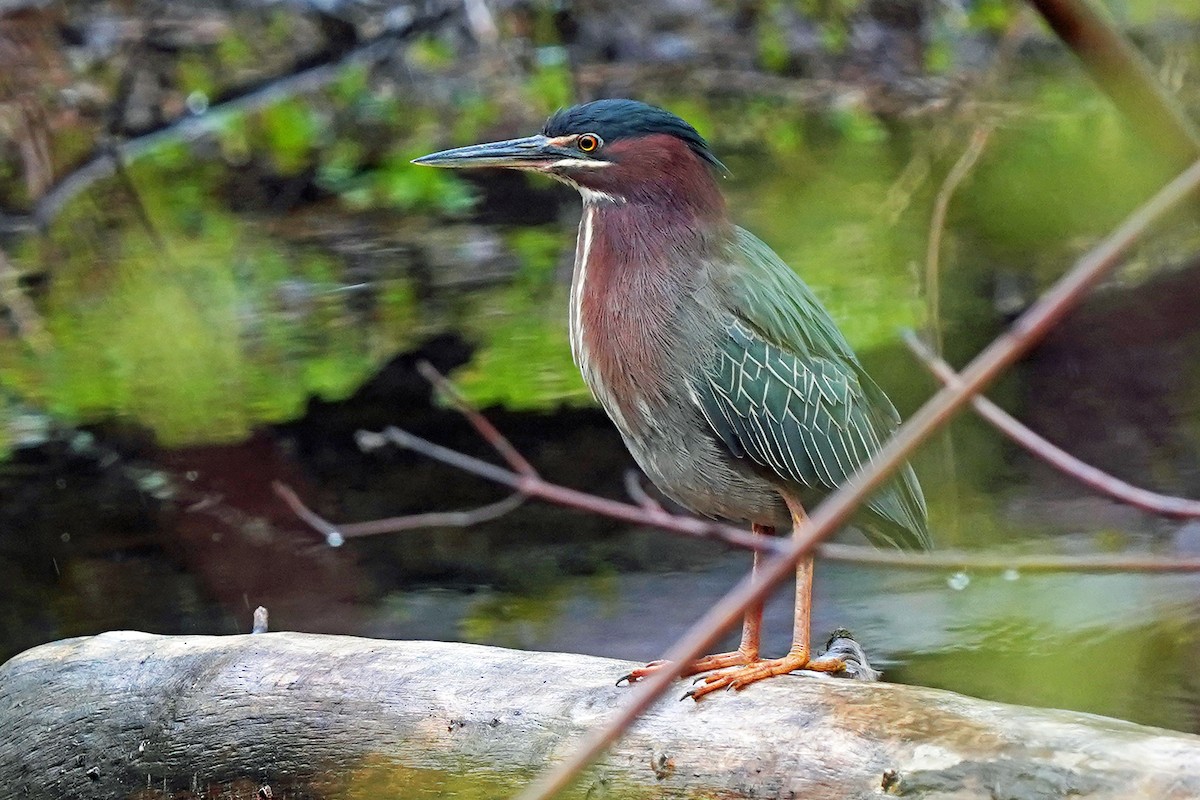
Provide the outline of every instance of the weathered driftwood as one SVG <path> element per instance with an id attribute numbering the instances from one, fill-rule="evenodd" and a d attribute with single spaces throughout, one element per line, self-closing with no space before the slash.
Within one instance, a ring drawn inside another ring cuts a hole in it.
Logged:
<path id="1" fill-rule="evenodd" d="M 373 640 L 288 633 L 219 637 L 112 633 L 43 645 L 0 665 L 0 796 L 7 798 L 307 797 L 402 798 L 435 797 L 503 797 L 561 754 L 636 688 L 613 686 L 631 664 L 586 656 L 514 651 L 462 644 Z M 1200 798 L 1200 738 L 1089 715 L 1002 705 L 923 688 L 795 675 L 703 700 L 663 703 L 637 725 L 570 794 L 579 797 L 861 798 L 888 793 L 920 798 Z"/>

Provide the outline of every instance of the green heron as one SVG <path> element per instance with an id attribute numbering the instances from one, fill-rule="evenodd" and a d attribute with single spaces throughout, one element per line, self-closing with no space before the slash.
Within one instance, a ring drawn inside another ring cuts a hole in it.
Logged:
<path id="1" fill-rule="evenodd" d="M 732 223 L 716 179 L 725 169 L 693 126 L 665 110 L 632 100 L 607 98 L 559 111 L 533 136 L 448 150 L 416 159 L 413 163 L 448 168 L 505 167 L 542 173 L 577 188 L 584 198 L 570 298 L 570 338 L 574 359 L 597 401 L 605 408 L 641 469 L 664 494 L 698 514 L 748 523 L 763 536 L 790 525 L 798 530 L 806 511 L 868 461 L 900 422 L 896 409 L 864 368 L 814 293 L 766 244 Z M 803 668 L 837 673 L 846 665 L 839 659 L 810 657 L 811 557 L 798 565 L 792 649 L 782 659 L 759 658 L 762 607 L 747 611 L 739 650 L 704 657 L 685 668 L 685 676 L 712 671 L 691 695 L 696 698 L 720 688 L 742 688 L 757 680 Z M 911 548 L 929 547 L 924 498 L 914 473 L 909 466 L 867 502 L 854 522 L 876 543 Z M 661 662 L 653 662 L 627 676 L 631 682 L 650 674 Z"/>

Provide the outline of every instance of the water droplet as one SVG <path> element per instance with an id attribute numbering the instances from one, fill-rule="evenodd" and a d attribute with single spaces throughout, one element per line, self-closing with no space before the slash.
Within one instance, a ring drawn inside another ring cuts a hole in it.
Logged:
<path id="1" fill-rule="evenodd" d="M 195 115 L 200 115 L 206 112 L 209 106 L 209 99 L 206 93 L 196 90 L 188 94 L 185 104 L 189 112 Z"/>
<path id="2" fill-rule="evenodd" d="M 952 590 L 961 591 L 967 587 L 971 581 L 970 576 L 966 573 L 961 571 L 956 573 L 947 579 L 947 584 Z"/>
<path id="3" fill-rule="evenodd" d="M 1014 568 L 1007 568 L 1002 574 L 1002 578 L 1006 581 L 1015 581 L 1020 578 L 1020 574 L 1018 570 Z"/>

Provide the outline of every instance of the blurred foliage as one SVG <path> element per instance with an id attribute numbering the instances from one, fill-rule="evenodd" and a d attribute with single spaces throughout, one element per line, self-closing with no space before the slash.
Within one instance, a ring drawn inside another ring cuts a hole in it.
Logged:
<path id="1" fill-rule="evenodd" d="M 464 641 L 511 647 L 521 647 L 530 637 L 534 637 L 557 624 L 569 597 L 561 584 L 552 588 L 549 594 L 543 592 L 535 596 L 509 593 L 491 595 L 474 603 L 461 623 L 461 631 Z"/>
<path id="2" fill-rule="evenodd" d="M 114 412 L 132 415 L 171 442 L 205 438 L 204 409 L 213 409 L 212 429 L 225 439 L 259 421 L 297 414 L 308 393 L 343 397 L 400 343 L 429 328 L 411 284 L 381 281 L 368 331 L 349 321 L 341 293 L 345 265 L 314 248 L 293 250 L 250 221 L 225 212 L 230 186 L 245 178 L 311 186 L 344 207 L 335 213 L 390 213 L 418 228 L 438 216 L 469 216 L 479 198 L 453 171 L 415 168 L 409 160 L 434 149 L 486 137 L 503 117 L 501 101 L 480 91 L 460 94 L 452 112 L 412 102 L 362 66 L 350 66 L 322 91 L 281 99 L 255 112 L 221 117 L 215 159 L 182 143 L 162 147 L 131 171 L 165 249 L 160 253 L 118 188 L 105 189 L 116 205 L 109 227 L 98 223 L 89 201 L 75 202 L 42 243 L 21 254 L 30 272 L 54 259 L 56 274 L 46 311 L 58 347 L 43 364 L 7 345 L 0 349 L 0 373 L 27 399 L 37 400 L 74 421 Z M 860 353 L 893 352 L 896 330 L 927 324 L 922 287 L 929 218 L 936 185 L 968 138 L 967 120 L 910 123 L 881 120 L 852 98 L 815 113 L 763 99 L 718 100 L 648 96 L 687 118 L 709 137 L 732 171 L 727 188 L 735 218 L 765 240 L 812 285 Z M 955 198 L 943 248 L 941 329 L 953 352 L 970 352 L 993 332 L 979 321 L 997 318 L 987 293 L 997 264 L 1041 286 L 1163 179 L 1163 171 L 1127 133 L 1116 114 L 1078 74 L 1040 74 L 1034 69 L 1006 86 L 1017 113 L 1007 112 L 978 165 Z M 474 290 L 437 324 L 454 325 L 477 345 L 476 356 L 455 376 L 475 403 L 530 409 L 591 402 L 571 358 L 566 333 L 566 288 L 573 230 L 557 226 L 504 231 L 504 250 L 520 264 L 510 284 Z M 520 94 L 529 114 L 545 114 L 572 101 L 572 79 L 548 15 L 534 18 L 537 46 Z M 289 36 L 285 16 L 275 15 L 255 42 L 233 37 L 212 52 L 180 58 L 177 77 L 183 91 L 219 92 L 217 79 L 252 62 L 265 44 Z M 787 46 L 765 23 L 774 14 L 797 11 L 834 31 L 862 11 L 857 0 L 813 1 L 793 9 L 772 2 L 761 7 L 760 59 L 784 59 Z M 432 73 L 454 69 L 454 52 L 444 39 L 426 35 L 411 43 L 404 55 L 410 67 Z M 1007 25 L 1014 5 L 991 0 L 971 7 L 968 25 L 989 30 Z M 903 407 L 918 394 L 900 372 L 888 386 Z M 303 314 L 279 306 L 280 286 L 301 299 Z M 996 451 L 967 428 L 962 435 L 995 462 Z M 1119 13 L 1137 14 L 1136 2 Z"/>
<path id="3" fill-rule="evenodd" d="M 591 402 L 591 398 L 573 362 L 565 331 L 568 293 L 562 288 L 538 298 L 516 286 L 484 293 L 471 304 L 477 311 L 468 315 L 468 334 L 481 345 L 469 365 L 455 372 L 453 378 L 470 401 L 484 406 L 501 405 L 516 409 L 549 408 L 562 403 L 575 404 Z"/>
<path id="4" fill-rule="evenodd" d="M 165 147 L 130 169 L 144 206 L 154 210 L 152 237 L 129 208 L 98 215 L 90 202 L 72 203 L 45 239 L 26 248 L 19 260 L 53 260 L 56 274 L 43 310 L 54 345 L 50 355 L 37 359 L 14 348 L 0 351 L 0 380 L 64 420 L 77 423 L 116 413 L 152 428 L 164 444 L 236 439 L 245 436 L 254 424 L 294 418 L 311 395 L 333 400 L 348 396 L 387 357 L 408 342 L 415 296 L 401 285 L 377 293 L 377 316 L 393 323 L 388 331 L 366 331 L 351 321 L 335 264 L 315 250 L 283 249 L 255 227 L 217 208 L 205 177 L 212 178 L 212 167 L 198 169 L 182 147 Z"/>
<path id="5" fill-rule="evenodd" d="M 469 335 L 481 344 L 469 366 L 454 373 L 454 380 L 472 402 L 482 406 L 502 405 L 514 409 L 546 408 L 561 403 L 590 403 L 590 396 L 573 362 L 566 338 L 567 316 L 567 290 L 555 281 L 557 268 L 573 245 L 566 232 L 560 229 L 528 228 L 509 231 L 506 242 L 521 263 L 511 286 L 487 292 L 470 303 L 475 310 L 467 314 Z"/>

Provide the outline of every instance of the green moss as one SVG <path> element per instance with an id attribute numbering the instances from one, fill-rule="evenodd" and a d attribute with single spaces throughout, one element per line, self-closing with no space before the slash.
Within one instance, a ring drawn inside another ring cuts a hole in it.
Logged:
<path id="1" fill-rule="evenodd" d="M 253 228 L 213 209 L 207 209 L 200 224 L 185 231 L 170 223 L 159 228 L 162 248 L 131 220 L 115 231 L 99 231 L 90 225 L 73 226 L 71 213 L 52 231 L 45 256 L 56 259 L 56 275 L 43 311 L 54 349 L 37 362 L 13 352 L 0 352 L 0 375 L 15 377 L 24 397 L 39 402 L 61 418 L 77 422 L 118 414 L 151 428 L 165 444 L 239 439 L 256 424 L 293 418 L 312 394 L 333 400 L 347 396 L 410 336 L 415 301 L 409 288 L 394 281 L 381 295 L 381 315 L 389 325 L 371 333 L 348 320 L 343 293 L 330 291 L 339 281 L 337 265 L 311 251 L 286 251 Z M 304 295 L 299 308 L 279 307 L 281 293 L 289 288 Z M 144 199 L 151 200 L 164 190 L 157 181 L 145 179 Z"/>
<path id="2" fill-rule="evenodd" d="M 1033 89 L 1025 115 L 996 131 L 970 179 L 956 197 L 957 226 L 970 229 L 978 235 L 977 246 L 988 247 L 987 257 L 1000 263 L 1033 259 L 1052 274 L 1059 274 L 1081 237 L 1088 239 L 1103 235 L 1168 176 L 1151 151 L 1129 133 L 1117 112 L 1080 78 L 1041 81 Z"/>
<path id="3" fill-rule="evenodd" d="M 757 29 L 758 61 L 767 71 L 779 73 L 785 71 L 789 62 L 789 55 L 783 28 L 772 20 L 761 19 Z"/>
<path id="4" fill-rule="evenodd" d="M 293 174 L 301 171 L 311 163 L 314 151 L 325 128 L 324 120 L 302 99 L 289 99 L 269 107 L 256 115 L 257 125 L 269 154 L 277 170 L 285 174 Z"/>
<path id="5" fill-rule="evenodd" d="M 590 403 L 590 397 L 572 360 L 567 335 L 567 297 L 565 288 L 556 289 L 549 297 L 535 298 L 518 286 L 486 294 L 478 301 L 476 313 L 469 315 L 472 337 L 482 343 L 472 362 L 453 375 L 460 388 L 473 402 L 482 406 L 497 405 L 522 409 L 547 408 L 561 403 L 580 404 Z"/>
<path id="6" fill-rule="evenodd" d="M 423 35 L 414 40 L 408 49 L 407 54 L 413 65 L 425 70 L 436 71 L 446 70 L 453 65 L 455 53 L 445 39 L 432 35 Z"/>
<path id="7" fill-rule="evenodd" d="M 177 82 L 180 89 L 185 95 L 194 92 L 200 92 L 207 96 L 212 96 L 219 88 L 218 80 L 207 59 L 196 53 L 182 53 L 176 66 Z"/>
<path id="8" fill-rule="evenodd" d="M 485 800 L 515 796 L 538 776 L 536 770 L 506 769 L 483 762 L 465 760 L 454 770 L 408 765 L 394 755 L 388 754 L 368 758 L 358 767 L 346 774 L 329 777 L 329 787 L 321 795 L 347 800 L 374 800 L 378 798 L 430 799 Z M 644 784 L 600 767 L 590 768 L 569 787 L 557 795 L 562 800 L 598 800 L 602 798 L 621 798 L 625 800 L 646 800 L 668 796 L 684 800 L 714 800 L 716 795 L 703 791 L 679 789 L 665 791 L 647 762 L 643 770 Z"/>
<path id="9" fill-rule="evenodd" d="M 539 63 L 532 72 L 527 81 L 525 93 L 530 105 L 542 115 L 548 115 L 556 110 L 570 105 L 573 101 L 573 85 L 569 66 L 565 62 L 559 63 Z"/>

